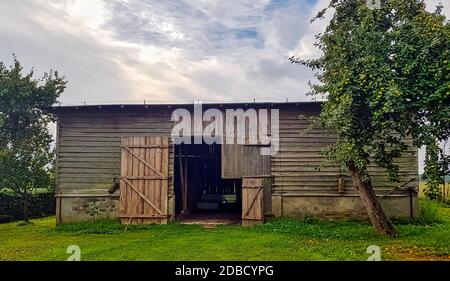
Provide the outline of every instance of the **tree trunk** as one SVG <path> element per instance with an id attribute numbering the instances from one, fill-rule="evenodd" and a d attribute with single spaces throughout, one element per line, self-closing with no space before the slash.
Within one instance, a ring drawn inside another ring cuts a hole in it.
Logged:
<path id="1" fill-rule="evenodd" d="M 394 226 L 391 221 L 386 215 L 376 196 L 371 180 L 363 180 L 362 172 L 357 169 L 354 165 L 350 164 L 348 167 L 350 171 L 354 186 L 362 202 L 366 209 L 369 218 L 376 231 L 386 235 L 392 236 L 396 236 L 397 232 Z"/>
<path id="2" fill-rule="evenodd" d="M 28 194 L 26 190 L 23 195 L 23 219 L 25 222 L 29 222 L 29 216 L 28 199 Z"/>

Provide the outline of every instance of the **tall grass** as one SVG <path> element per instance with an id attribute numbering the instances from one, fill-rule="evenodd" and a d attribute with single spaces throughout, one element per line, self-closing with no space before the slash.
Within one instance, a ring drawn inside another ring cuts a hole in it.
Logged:
<path id="1" fill-rule="evenodd" d="M 416 219 L 417 223 L 428 224 L 441 223 L 443 222 L 441 218 L 440 219 L 439 210 L 440 206 L 438 202 L 427 199 L 421 199 L 419 205 L 419 215 Z"/>

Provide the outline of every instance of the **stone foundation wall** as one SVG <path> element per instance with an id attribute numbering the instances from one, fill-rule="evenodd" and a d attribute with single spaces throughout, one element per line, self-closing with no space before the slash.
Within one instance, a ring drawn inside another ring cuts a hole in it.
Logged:
<path id="1" fill-rule="evenodd" d="M 319 196 L 315 197 L 309 196 L 286 196 L 272 195 L 272 204 L 273 216 L 278 217 L 283 216 L 304 218 L 305 217 L 310 217 L 322 219 L 346 219 L 348 220 L 357 219 L 367 220 L 367 214 L 358 197 L 352 196 Z M 78 197 L 72 196 L 58 196 L 56 210 L 57 223 L 93 220 L 94 218 L 89 215 L 89 203 L 94 201 L 101 211 L 97 218 L 116 218 L 118 213 L 118 196 L 112 196 Z M 407 218 L 416 217 L 418 213 L 418 198 L 415 196 L 411 197 L 407 196 L 391 196 L 380 199 L 381 204 L 388 215 L 392 218 Z M 173 197 L 169 201 L 169 216 L 174 212 Z"/>
<path id="2" fill-rule="evenodd" d="M 324 219 L 367 219 L 367 215 L 359 197 L 355 196 L 319 196 L 315 197 L 309 196 L 280 196 L 272 195 L 272 210 L 275 217 L 283 216 L 294 217 L 310 217 Z M 418 200 L 417 196 L 388 196 L 380 199 L 380 202 L 388 216 L 392 218 L 407 218 L 416 217 L 418 213 Z"/>
<path id="3" fill-rule="evenodd" d="M 85 221 L 94 220 L 93 216 L 89 215 L 90 205 L 89 207 L 90 202 L 95 202 L 100 211 L 99 215 L 95 218 L 102 218 L 113 219 L 118 216 L 119 200 L 119 195 L 98 195 L 91 196 L 63 195 L 58 195 L 56 198 L 56 215 L 57 223 L 63 223 L 79 221 Z M 173 220 L 173 213 L 175 212 L 174 205 L 175 196 L 170 196 L 168 200 L 168 210 L 169 220 Z"/>
<path id="4" fill-rule="evenodd" d="M 57 223 L 63 223 L 79 221 L 85 221 L 92 220 L 95 218 L 89 214 L 90 208 L 89 203 L 93 201 L 98 208 L 100 212 L 96 219 L 101 218 L 113 218 L 117 217 L 118 211 L 118 196 L 89 196 L 58 195 L 56 199 L 56 215 Z"/>

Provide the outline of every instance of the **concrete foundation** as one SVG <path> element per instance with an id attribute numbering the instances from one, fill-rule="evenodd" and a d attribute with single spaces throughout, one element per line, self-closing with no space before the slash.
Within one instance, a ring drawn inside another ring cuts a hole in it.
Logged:
<path id="1" fill-rule="evenodd" d="M 90 215 L 90 203 L 94 202 L 100 211 L 96 219 L 101 218 L 113 219 L 118 216 L 119 198 L 119 194 L 109 195 L 70 195 L 57 195 L 56 204 L 57 202 L 56 213 L 57 223 L 62 223 L 80 221 L 85 221 L 94 220 L 94 217 Z M 168 219 L 173 220 L 173 214 L 175 211 L 175 207 L 174 203 L 175 197 L 171 195 L 168 199 Z"/>
<path id="2" fill-rule="evenodd" d="M 95 218 L 95 219 L 102 218 L 116 218 L 118 214 L 118 196 L 89 196 L 59 195 L 56 200 L 57 204 L 56 209 L 56 215 L 57 223 L 63 223 L 79 221 L 85 221 L 94 220 L 94 217 L 95 216 L 90 215 L 90 208 L 89 203 L 93 201 L 99 210 L 99 214 Z"/>
<path id="3" fill-rule="evenodd" d="M 355 219 L 360 220 L 367 220 L 367 214 L 358 196 L 290 196 L 272 195 L 272 210 L 273 216 L 278 217 L 283 216 L 304 218 L 309 217 L 324 219 L 351 220 Z M 116 218 L 118 213 L 118 195 L 104 196 L 69 196 L 57 196 L 57 223 L 92 220 L 95 218 L 89 214 L 90 208 L 89 203 L 94 201 L 100 212 L 96 218 Z M 418 213 L 418 198 L 415 196 L 391 196 L 380 199 L 381 204 L 389 217 L 394 218 L 407 218 L 416 217 Z M 172 196 L 169 201 L 169 218 L 172 219 L 173 203 L 174 198 Z"/>
<path id="4" fill-rule="evenodd" d="M 355 196 L 318 196 L 314 197 L 310 196 L 280 196 L 272 195 L 273 215 L 276 217 L 282 216 L 297 217 L 310 217 L 324 219 L 344 219 L 351 220 L 355 219 L 364 220 L 368 218 L 366 211 L 359 197 Z M 418 198 L 415 196 L 391 196 L 380 199 L 380 202 L 388 216 L 392 218 L 412 218 L 417 216 L 418 212 Z"/>

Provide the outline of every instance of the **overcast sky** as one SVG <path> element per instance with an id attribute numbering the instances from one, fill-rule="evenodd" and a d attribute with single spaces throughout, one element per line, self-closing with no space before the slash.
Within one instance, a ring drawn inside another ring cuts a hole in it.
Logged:
<path id="1" fill-rule="evenodd" d="M 288 56 L 296 55 L 306 58 L 315 56 L 314 35 L 324 29 L 327 21 L 319 21 L 311 25 L 309 21 L 318 10 L 326 6 L 329 0 L 233 0 L 221 1 L 191 0 L 187 1 L 79 0 L 56 1 L 40 0 L 0 1 L 0 59 L 8 64 L 12 62 L 12 52 L 16 55 L 26 68 L 35 67 L 38 73 L 52 69 L 59 71 L 69 81 L 68 86 L 61 98 L 62 103 L 83 102 L 97 103 L 143 101 L 190 101 L 199 99 L 205 101 L 278 100 L 310 100 L 305 95 L 308 89 L 307 82 L 312 79 L 312 72 L 305 68 L 289 64 Z M 428 1 L 434 5 L 439 1 Z"/>
<path id="2" fill-rule="evenodd" d="M 288 0 L 226 1 L 95 1 L 81 0 L 77 1 L 0 1 L 1 34 L 0 55 L 3 61 L 11 61 L 11 54 L 15 53 L 21 62 L 27 67 L 35 66 L 39 72 L 54 68 L 64 75 L 70 83 L 61 98 L 61 102 L 103 102 L 152 100 L 157 101 L 195 100 L 234 101 L 253 99 L 262 100 L 305 100 L 306 84 L 312 76 L 310 70 L 289 64 L 288 57 L 293 54 L 311 56 L 315 52 L 312 44 L 313 36 L 324 24 L 310 25 L 309 21 L 317 5 L 315 0 L 293 1 Z"/>
<path id="3" fill-rule="evenodd" d="M 287 58 L 293 55 L 310 58 L 317 54 L 313 45 L 314 35 L 324 29 L 327 21 L 308 22 L 318 10 L 326 6 L 329 0 L 219 0 L 215 1 L 197 0 L 184 1 L 82 0 L 52 1 L 44 0 L 2 0 L 0 4 L 0 60 L 10 65 L 14 52 L 27 70 L 33 66 L 38 74 L 51 69 L 59 71 L 69 82 L 61 98 L 62 103 L 105 103 L 153 101 L 190 101 L 194 100 L 211 101 L 277 100 L 302 101 L 312 99 L 305 95 L 308 89 L 307 82 L 312 79 L 312 72 L 305 68 L 290 64 Z M 449 15 L 450 1 L 446 0 L 444 12 Z M 429 10 L 433 10 L 437 0 L 429 0 Z"/>

